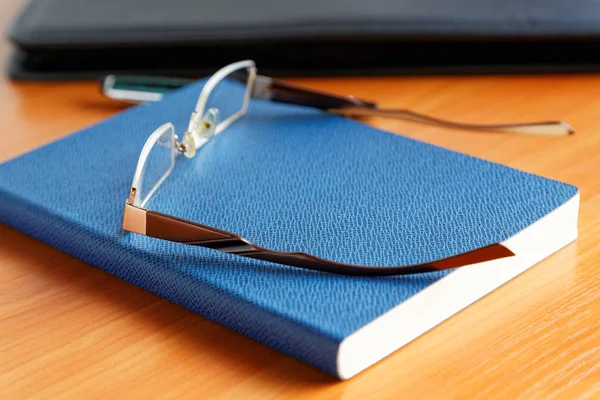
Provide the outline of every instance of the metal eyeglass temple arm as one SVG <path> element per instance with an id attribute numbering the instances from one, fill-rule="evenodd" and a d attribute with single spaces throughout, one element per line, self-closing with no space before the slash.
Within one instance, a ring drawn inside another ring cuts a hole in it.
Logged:
<path id="1" fill-rule="evenodd" d="M 387 276 L 413 274 L 451 269 L 514 256 L 516 255 L 510 249 L 499 243 L 493 244 L 464 253 L 422 264 L 405 265 L 388 267 L 384 266 L 366 266 L 347 264 L 325 259 L 301 252 L 286 252 L 273 250 L 261 247 L 236 234 L 213 227 L 189 221 L 170 215 L 149 210 L 133 205 L 130 197 L 125 206 L 123 222 L 123 229 L 132 232 L 160 239 L 213 249 L 218 251 L 245 257 L 306 269 L 339 274 L 363 276 Z"/>
<path id="2" fill-rule="evenodd" d="M 483 131 L 499 131 L 523 134 L 528 134 L 552 136 L 564 136 L 574 133 L 573 128 L 565 122 L 559 121 L 501 124 L 474 124 L 449 121 L 429 116 L 405 109 L 381 109 L 374 103 L 356 99 L 350 96 L 338 96 L 297 86 L 274 78 L 258 75 L 256 79 L 252 97 L 279 102 L 313 107 L 321 109 L 327 112 L 348 117 L 380 117 L 393 118 L 450 128 Z"/>

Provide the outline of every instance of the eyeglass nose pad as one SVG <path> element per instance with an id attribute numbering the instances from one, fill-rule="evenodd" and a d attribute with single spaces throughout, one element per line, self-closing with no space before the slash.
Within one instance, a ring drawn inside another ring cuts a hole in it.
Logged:
<path id="1" fill-rule="evenodd" d="M 196 152 L 196 147 L 195 140 L 193 135 L 190 131 L 186 131 L 181 141 L 180 148 L 185 150 L 183 150 L 183 152 L 184 156 L 188 158 L 192 158 L 195 156 Z"/>
<path id="2" fill-rule="evenodd" d="M 184 155 L 188 158 L 192 158 L 196 155 L 196 150 L 203 145 L 215 135 L 215 130 L 218 123 L 219 110 L 215 108 L 211 108 L 206 112 L 200 121 L 195 113 L 192 117 L 192 120 L 190 124 L 190 129 L 185 133 L 181 143 L 183 144 L 186 149 Z"/>
<path id="3" fill-rule="evenodd" d="M 200 134 L 208 139 L 216 134 L 215 130 L 218 124 L 219 118 L 219 110 L 216 108 L 210 108 L 204 115 L 201 122 L 200 129 Z"/>

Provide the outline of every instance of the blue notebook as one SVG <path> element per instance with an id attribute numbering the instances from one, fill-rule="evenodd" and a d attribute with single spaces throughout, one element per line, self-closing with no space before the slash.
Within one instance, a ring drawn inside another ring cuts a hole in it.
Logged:
<path id="1" fill-rule="evenodd" d="M 184 132 L 203 81 L 166 96 L 162 102 L 134 107 L 103 122 L 0 165 L 0 221 L 95 266 L 342 379 L 352 377 L 577 238 L 578 188 L 379 130 L 357 122 L 307 108 L 252 100 L 248 114 L 200 149 L 194 160 L 181 160 L 149 204 L 152 209 L 239 234 L 259 246 L 282 251 L 298 251 L 349 264 L 390 266 L 423 263 L 501 242 L 517 255 L 446 271 L 398 277 L 356 277 L 311 271 L 156 239 L 125 232 L 121 227 L 125 201 L 128 195 L 136 163 L 145 140 L 155 128 L 171 120 L 179 133 Z"/>

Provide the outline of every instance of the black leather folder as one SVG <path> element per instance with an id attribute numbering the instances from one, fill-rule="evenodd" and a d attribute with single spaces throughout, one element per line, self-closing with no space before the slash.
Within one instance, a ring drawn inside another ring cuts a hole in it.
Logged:
<path id="1" fill-rule="evenodd" d="M 204 75 L 232 61 L 249 58 L 255 60 L 262 73 L 277 75 L 334 75 L 529 72 L 564 72 L 595 71 L 600 68 L 600 2 L 593 0 L 270 0 L 249 1 L 243 0 L 35 0 L 30 2 L 16 19 L 9 33 L 15 47 L 9 74 L 14 78 L 36 80 L 94 78 L 108 73 L 149 74 L 188 76 Z"/>

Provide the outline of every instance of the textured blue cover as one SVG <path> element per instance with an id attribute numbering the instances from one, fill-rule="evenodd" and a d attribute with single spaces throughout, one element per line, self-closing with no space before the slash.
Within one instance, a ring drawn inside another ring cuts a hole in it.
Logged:
<path id="1" fill-rule="evenodd" d="M 396 265 L 426 262 L 503 241 L 563 204 L 578 192 L 575 187 L 381 131 L 347 119 L 325 115 L 312 109 L 252 100 L 248 115 L 204 147 L 193 160 L 180 158 L 172 174 L 147 207 L 240 234 L 260 246 L 280 250 L 301 251 L 342 262 L 367 265 Z M 298 269 L 122 232 L 122 214 L 138 155 L 147 137 L 157 126 L 172 120 L 179 134 L 183 133 L 203 82 L 199 82 L 166 97 L 163 102 L 132 108 L 104 122 L 0 165 L 0 221 L 85 261 L 336 376 L 337 347 L 345 337 L 444 276 L 447 272 L 384 278 L 349 277 Z"/>

